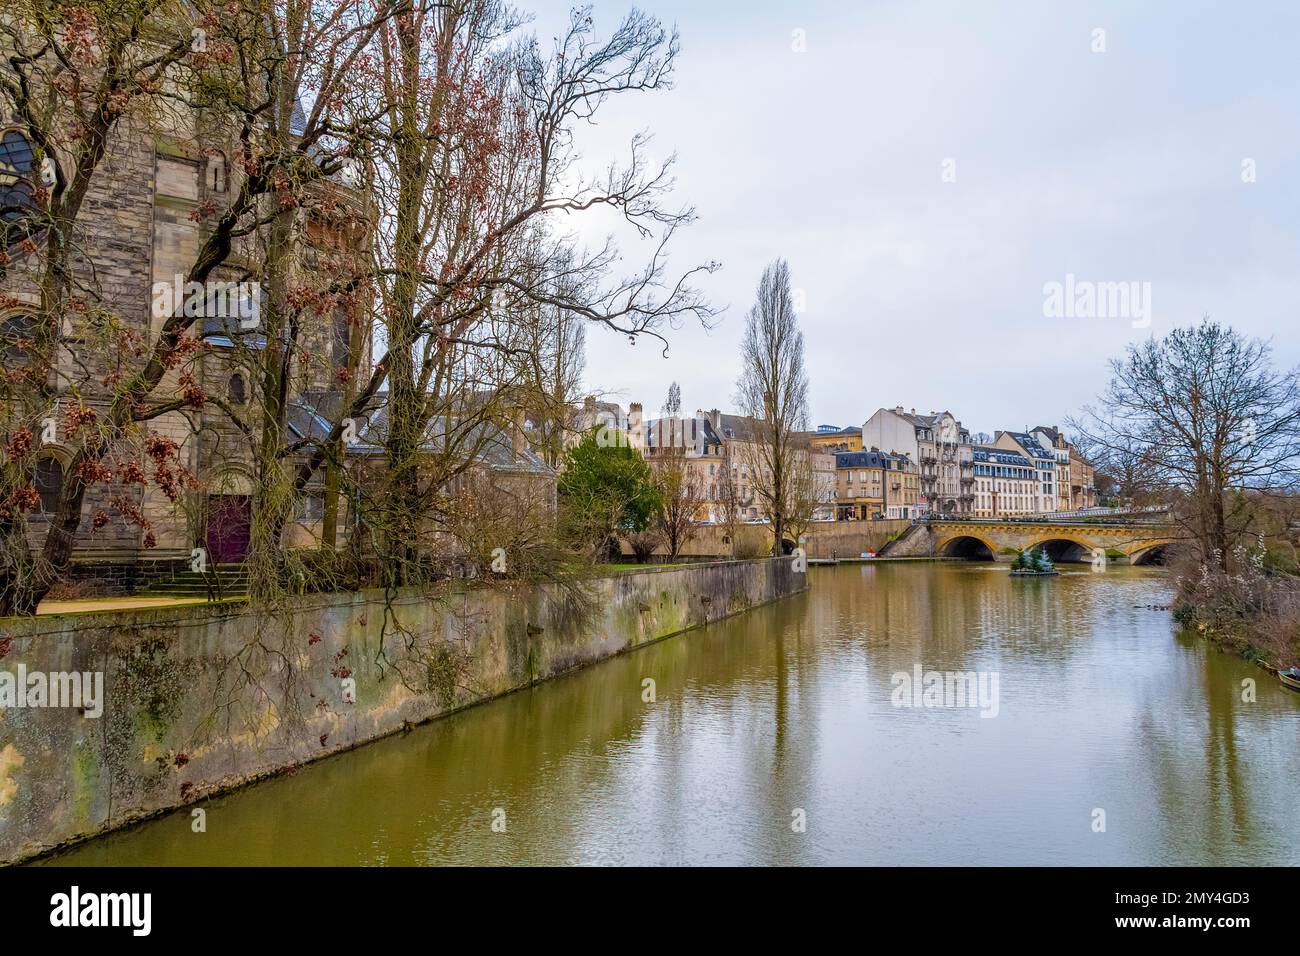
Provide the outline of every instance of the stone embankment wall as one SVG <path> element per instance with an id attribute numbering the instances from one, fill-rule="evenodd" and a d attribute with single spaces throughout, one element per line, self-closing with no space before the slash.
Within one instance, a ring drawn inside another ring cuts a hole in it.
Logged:
<path id="1" fill-rule="evenodd" d="M 639 571 L 591 579 L 576 587 L 459 587 L 441 593 L 372 591 L 306 596 L 274 611 L 231 604 L 0 620 L 0 702 L 6 685 L 30 696 L 32 675 L 46 675 L 52 689 L 60 674 L 102 675 L 101 699 L 78 698 L 82 707 L 0 705 L 0 862 L 12 862 L 216 794 L 654 641 L 804 590 L 808 577 L 788 558 L 713 563 Z"/>
<path id="2" fill-rule="evenodd" d="M 840 522 L 814 522 L 804 534 L 804 547 L 809 558 L 855 557 L 868 550 L 877 551 L 893 536 L 911 526 L 911 522 L 902 518 L 876 521 Z M 701 526 L 682 550 L 681 558 L 726 558 L 732 555 L 732 545 L 724 528 L 720 526 Z M 744 553 L 756 554 L 770 549 L 773 536 L 769 525 L 739 525 L 736 536 Z M 667 555 L 666 547 L 661 546 L 656 550 L 659 556 Z M 629 555 L 632 551 L 624 544 L 624 552 Z"/>

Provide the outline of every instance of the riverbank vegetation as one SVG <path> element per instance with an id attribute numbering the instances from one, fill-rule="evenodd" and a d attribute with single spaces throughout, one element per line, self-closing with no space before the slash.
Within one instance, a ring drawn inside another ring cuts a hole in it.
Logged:
<path id="1" fill-rule="evenodd" d="M 1248 655 L 1280 667 L 1300 662 L 1300 565 L 1296 533 L 1300 507 L 1297 495 L 1300 459 L 1300 371 L 1276 369 L 1268 343 L 1247 337 L 1228 326 L 1208 320 L 1129 347 L 1126 356 L 1111 362 L 1111 380 L 1095 407 L 1088 407 L 1074 423 L 1093 459 L 1111 475 L 1115 487 L 1133 503 L 1166 502 L 1176 531 L 1169 547 L 1179 590 L 1173 613 L 1181 624 Z"/>

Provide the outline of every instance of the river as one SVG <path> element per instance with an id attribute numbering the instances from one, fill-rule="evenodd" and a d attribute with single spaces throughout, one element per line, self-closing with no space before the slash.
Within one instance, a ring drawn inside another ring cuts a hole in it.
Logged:
<path id="1" fill-rule="evenodd" d="M 1299 864 L 1300 699 L 1265 672 L 1196 638 L 1177 636 L 1168 612 L 1170 578 L 1160 569 L 1071 566 L 1052 580 L 1009 579 L 1005 564 L 919 564 L 813 567 L 810 592 L 668 640 L 201 805 L 207 832 L 194 833 L 190 808 L 80 846 L 47 862 L 78 865 L 773 864 Z M 975 672 L 985 695 L 958 706 L 930 706 L 901 686 L 919 664 L 923 672 Z M 1256 701 L 1243 701 L 1245 679 L 1257 681 Z"/>

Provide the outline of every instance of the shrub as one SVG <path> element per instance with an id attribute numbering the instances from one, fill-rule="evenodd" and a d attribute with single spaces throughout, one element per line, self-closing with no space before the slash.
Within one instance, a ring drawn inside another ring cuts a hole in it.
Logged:
<path id="1" fill-rule="evenodd" d="M 733 556 L 737 559 L 749 559 L 761 557 L 769 553 L 770 549 L 767 543 L 769 534 L 764 528 L 746 526 L 738 529 L 734 539 L 733 550 Z"/>
<path id="2" fill-rule="evenodd" d="M 642 531 L 633 531 L 624 536 L 638 563 L 644 564 L 648 562 L 661 542 L 663 536 L 656 530 L 649 529 Z"/>
<path id="3" fill-rule="evenodd" d="M 1230 572 L 1206 564 L 1186 563 L 1180 569 L 1179 588 L 1173 614 L 1176 622 L 1236 651 L 1262 657 L 1274 666 L 1283 667 L 1300 663 L 1300 580 L 1268 571 L 1265 552 L 1239 549 L 1232 556 Z"/>

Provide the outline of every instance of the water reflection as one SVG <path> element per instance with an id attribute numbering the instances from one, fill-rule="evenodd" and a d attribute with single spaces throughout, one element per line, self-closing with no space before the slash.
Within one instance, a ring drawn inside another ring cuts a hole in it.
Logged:
<path id="1" fill-rule="evenodd" d="M 1144 608 L 1168 603 L 1165 573 L 1135 568 L 1069 572 L 1051 580 L 1011 580 L 999 566 L 918 564 L 815 568 L 812 592 L 665 642 L 207 804 L 208 833 L 192 834 L 188 811 L 88 844 L 55 862 L 164 864 L 701 863 L 966 863 L 989 864 L 1297 863 L 1300 847 L 1292 827 L 1300 704 L 1262 671 L 1173 632 L 1167 613 Z M 891 707 L 891 675 L 919 664 L 934 670 L 999 672 L 999 717 L 983 720 L 976 709 Z M 1241 702 L 1241 680 L 1258 681 L 1258 702 Z M 642 679 L 656 680 L 657 702 L 642 703 Z M 1106 810 L 1106 833 L 1092 832 L 1093 809 Z M 506 832 L 492 832 L 495 808 L 505 811 Z M 806 813 L 806 833 L 790 828 L 795 810 Z"/>

